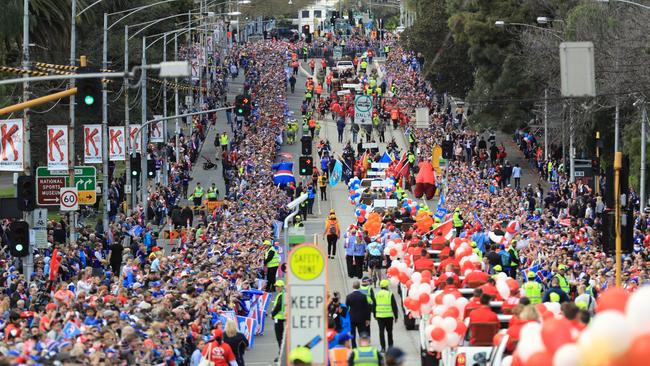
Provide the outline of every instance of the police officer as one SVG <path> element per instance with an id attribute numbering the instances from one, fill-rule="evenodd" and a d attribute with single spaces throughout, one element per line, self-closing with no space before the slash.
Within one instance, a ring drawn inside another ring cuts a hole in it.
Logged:
<path id="1" fill-rule="evenodd" d="M 220 146 L 223 152 L 228 151 L 229 139 L 227 134 L 225 131 L 219 136 Z"/>
<path id="2" fill-rule="evenodd" d="M 565 294 L 569 295 L 570 291 L 570 285 L 566 277 L 565 276 L 567 266 L 563 264 L 559 264 L 561 265 L 558 265 L 558 272 L 554 275 L 558 280 L 558 284 L 561 289 L 561 290 L 565 292 Z"/>
<path id="3" fill-rule="evenodd" d="M 517 278 L 518 269 L 519 261 L 519 257 L 518 252 L 516 248 L 517 241 L 513 240 L 507 251 L 508 251 L 510 259 L 510 265 L 509 276 L 515 279 Z"/>
<path id="4" fill-rule="evenodd" d="M 204 193 L 204 191 L 202 187 L 200 182 L 197 182 L 197 184 L 191 197 L 195 206 L 200 206 L 201 204 Z"/>
<path id="5" fill-rule="evenodd" d="M 302 223 L 301 214 L 300 216 L 299 214 L 295 216 L 293 220 L 294 222 L 294 227 L 296 228 L 300 228 L 304 227 L 304 224 Z"/>
<path id="6" fill-rule="evenodd" d="M 219 191 L 217 187 L 216 188 L 216 183 L 212 183 L 211 187 L 207 189 L 207 197 L 208 201 L 214 201 L 218 200 Z"/>
<path id="7" fill-rule="evenodd" d="M 528 281 L 522 286 L 525 292 L 525 296 L 528 298 L 533 305 L 541 303 L 542 297 L 542 293 L 543 289 L 541 284 L 535 281 L 535 273 L 530 270 L 527 274 Z"/>
<path id="8" fill-rule="evenodd" d="M 285 290 L 284 288 L 285 284 L 283 280 L 279 280 L 275 282 L 275 287 L 279 288 L 279 291 L 273 302 L 273 307 L 271 315 L 274 320 L 274 328 L 277 342 L 280 348 L 281 346 L 284 330 L 285 321 L 286 317 L 285 310 Z"/>
<path id="9" fill-rule="evenodd" d="M 366 332 L 362 332 L 359 336 L 359 345 L 352 352 L 348 360 L 348 366 L 378 366 L 383 364 L 381 355 L 379 351 L 374 347 L 370 345 L 370 334 Z"/>
<path id="10" fill-rule="evenodd" d="M 464 220 L 462 216 L 461 211 L 459 207 L 456 207 L 453 214 L 452 218 L 453 222 L 453 225 L 456 231 L 456 236 L 459 236 L 461 232 L 464 225 Z"/>
<path id="11" fill-rule="evenodd" d="M 386 279 L 382 279 L 380 282 L 380 290 L 375 295 L 376 307 L 375 305 L 374 315 L 378 324 L 380 341 L 382 352 L 386 350 L 386 344 L 384 335 L 384 331 L 386 331 L 388 343 L 388 347 L 393 347 L 393 322 L 397 323 L 398 317 L 398 309 L 396 301 L 392 293 L 388 289 L 390 282 Z"/>
<path id="12" fill-rule="evenodd" d="M 367 296 L 368 302 L 371 306 L 374 306 L 375 302 L 375 296 L 373 288 L 371 286 L 371 282 L 369 277 L 365 276 L 364 276 L 361 281 L 360 292 Z"/>
<path id="13" fill-rule="evenodd" d="M 264 243 L 267 247 L 265 255 L 265 263 L 267 267 L 267 292 L 275 292 L 275 287 L 277 270 L 279 266 L 280 262 L 280 256 L 277 249 L 270 240 L 266 239 Z"/>

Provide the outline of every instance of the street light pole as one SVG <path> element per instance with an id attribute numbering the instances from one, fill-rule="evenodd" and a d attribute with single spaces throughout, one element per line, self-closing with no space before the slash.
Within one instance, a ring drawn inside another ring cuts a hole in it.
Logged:
<path id="1" fill-rule="evenodd" d="M 163 152 L 162 156 L 164 160 L 163 159 L 162 174 L 162 179 L 163 185 L 168 186 L 168 175 L 167 175 L 169 163 L 168 162 L 167 150 L 166 146 L 167 140 L 167 120 L 163 124 Z M 163 116 L 167 117 L 168 113 L 167 106 L 168 108 L 167 91 L 167 79 L 163 79 Z M 167 62 L 167 32 L 163 36 L 163 62 Z"/>
<path id="2" fill-rule="evenodd" d="M 70 122 L 68 128 L 69 142 L 68 146 L 69 164 L 69 185 L 74 187 L 75 157 L 75 93 L 70 96 L 69 114 Z M 70 52 L 70 66 L 75 66 L 76 62 L 76 32 L 77 0 L 71 0 L 71 29 Z M 69 239 L 70 243 L 75 243 L 76 217 L 76 212 L 72 210 L 69 214 Z M 69 89 L 75 88 L 75 79 L 70 79 L 69 85 Z"/>
<path id="3" fill-rule="evenodd" d="M 177 166 L 180 162 L 180 142 L 179 144 L 180 128 L 179 120 L 177 117 L 175 120 L 175 159 Z M 179 108 L 179 100 L 178 79 L 176 78 L 174 83 L 175 87 L 174 93 L 175 103 L 175 115 L 178 115 L 180 111 Z M 178 61 L 178 33 L 174 33 L 174 61 Z"/>
<path id="4" fill-rule="evenodd" d="M 31 126 L 30 122 L 29 109 L 25 108 L 23 113 L 24 123 L 24 144 L 24 171 L 25 175 L 32 175 L 31 150 Z M 24 0 L 23 5 L 23 43 L 22 68 L 26 70 L 30 69 L 29 54 L 29 0 Z M 23 274 L 29 284 L 33 270 L 33 248 L 29 246 L 28 255 L 22 260 L 23 270 Z M 23 81 L 23 103 L 29 99 L 29 81 Z M 28 224 L 32 222 L 33 211 L 28 211 L 23 214 L 23 218 Z M 28 78 L 28 75 L 24 75 L 23 78 Z"/>
<path id="5" fill-rule="evenodd" d="M 108 213 L 110 209 L 109 194 L 109 161 L 108 146 L 109 142 L 108 129 L 108 102 L 107 87 L 106 83 L 102 83 L 102 130 L 103 142 L 102 146 L 103 154 L 102 158 L 103 164 L 103 173 L 102 194 L 104 203 L 103 218 L 103 224 L 104 234 L 107 235 L 109 228 L 108 229 L 109 218 Z M 108 13 L 104 13 L 103 18 L 103 41 L 102 64 L 103 69 L 108 69 Z"/>
<path id="6" fill-rule="evenodd" d="M 545 88 L 544 93 L 544 154 L 545 160 L 548 160 L 549 153 L 548 152 L 548 88 Z"/>
<path id="7" fill-rule="evenodd" d="M 129 158 L 125 160 L 127 181 L 131 188 L 129 193 L 126 193 L 127 210 L 127 214 L 130 214 L 130 210 L 136 207 L 137 201 L 137 196 L 136 191 L 137 183 L 133 178 L 131 174 L 132 167 L 131 166 L 131 158 L 135 155 L 134 148 L 131 144 L 130 129 L 130 118 L 129 81 L 128 77 L 124 77 L 124 91 L 125 99 L 124 97 L 125 119 L 125 136 L 126 140 L 125 144 Z M 128 25 L 125 25 L 124 30 L 124 62 L 125 72 L 128 72 L 129 60 L 129 44 L 128 46 L 129 36 Z"/>
<path id="8" fill-rule="evenodd" d="M 141 200 L 143 211 L 146 216 L 148 192 L 148 182 L 147 159 L 148 144 L 147 139 L 148 135 L 148 131 L 144 131 L 141 135 L 141 192 Z M 141 75 L 141 120 L 143 125 L 147 120 L 147 71 L 143 69 Z M 143 68 L 146 64 L 146 36 L 142 36 L 142 60 L 141 62 Z"/>
<path id="9" fill-rule="evenodd" d="M 640 174 L 640 211 L 643 212 L 646 206 L 646 189 L 645 185 L 646 177 L 646 156 L 647 130 L 646 132 L 647 124 L 647 107 L 644 99 L 641 106 L 641 151 Z"/>

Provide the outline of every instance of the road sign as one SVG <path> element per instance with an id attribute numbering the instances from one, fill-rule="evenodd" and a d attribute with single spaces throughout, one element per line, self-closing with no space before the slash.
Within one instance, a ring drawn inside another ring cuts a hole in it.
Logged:
<path id="1" fill-rule="evenodd" d="M 327 276 L 327 263 L 324 258 L 323 252 L 315 245 L 306 243 L 297 246 L 292 249 L 289 256 L 288 289 L 288 294 L 286 307 L 289 311 L 286 334 L 288 338 L 286 354 L 297 347 L 310 344 L 313 358 L 313 363 L 317 365 L 324 365 L 326 361 L 327 342 L 326 338 L 327 316 L 327 302 L 326 298 L 327 290 L 326 280 Z"/>
<path id="2" fill-rule="evenodd" d="M 429 122 L 430 124 L 429 115 L 429 108 L 424 107 L 422 108 L 416 108 L 416 128 L 425 128 L 425 129 L 429 128 Z"/>
<path id="3" fill-rule="evenodd" d="M 74 211 L 78 210 L 78 203 L 79 205 L 78 196 L 78 192 L 77 188 L 69 187 L 65 187 L 60 189 L 60 211 Z"/>
<path id="4" fill-rule="evenodd" d="M 337 46 L 333 48 L 333 59 L 337 60 L 341 59 L 343 54 L 343 50 L 341 46 Z"/>
<path id="5" fill-rule="evenodd" d="M 365 95 L 357 95 L 355 98 L 355 123 L 362 124 L 372 124 L 372 110 L 373 106 L 372 97 Z"/>
<path id="6" fill-rule="evenodd" d="M 33 211 L 33 221 L 32 225 L 33 235 L 31 236 L 34 242 L 34 246 L 39 249 L 47 248 L 47 220 L 48 210 L 45 208 L 38 208 Z"/>
<path id="7" fill-rule="evenodd" d="M 60 189 L 69 186 L 69 177 L 68 172 L 54 172 L 49 170 L 45 167 L 38 167 L 36 171 L 37 199 L 37 204 L 41 206 L 52 205 L 60 205 L 59 197 Z M 96 168 L 91 166 L 75 166 L 74 187 L 78 189 L 79 195 L 79 204 L 92 205 L 96 203 L 97 196 L 96 191 Z"/>

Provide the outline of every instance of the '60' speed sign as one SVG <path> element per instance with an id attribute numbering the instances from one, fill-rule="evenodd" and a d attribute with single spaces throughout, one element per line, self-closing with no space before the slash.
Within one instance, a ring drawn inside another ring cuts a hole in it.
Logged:
<path id="1" fill-rule="evenodd" d="M 78 193 L 77 188 L 64 187 L 60 189 L 60 211 L 74 211 L 78 210 Z"/>

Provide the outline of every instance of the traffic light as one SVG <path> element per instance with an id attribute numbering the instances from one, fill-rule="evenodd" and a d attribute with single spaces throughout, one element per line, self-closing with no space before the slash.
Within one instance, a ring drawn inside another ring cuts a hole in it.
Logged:
<path id="1" fill-rule="evenodd" d="M 301 139 L 301 151 L 302 155 L 309 156 L 313 155 L 312 154 L 312 138 L 308 135 L 303 135 Z"/>
<path id="2" fill-rule="evenodd" d="M 148 159 L 147 162 L 147 176 L 150 180 L 151 179 L 154 177 L 155 177 L 156 169 L 155 164 L 155 160 L 151 159 Z"/>
<path id="3" fill-rule="evenodd" d="M 248 117 L 251 113 L 252 105 L 250 96 L 246 95 L 237 95 L 235 99 L 235 105 L 234 107 L 236 116 L 241 116 Z"/>
<path id="4" fill-rule="evenodd" d="M 137 179 L 139 180 L 141 173 L 141 157 L 140 153 L 136 153 L 135 155 L 130 155 L 130 157 L 131 175 L 132 179 Z"/>
<path id="5" fill-rule="evenodd" d="M 81 79 L 76 79 L 76 84 L 77 90 L 76 97 L 75 112 L 78 118 L 83 119 L 83 123 L 94 122 L 101 123 L 102 115 L 102 85 L 101 78 L 85 78 Z M 93 73 L 99 72 L 98 68 L 90 67 L 80 67 L 77 71 L 78 74 Z"/>
<path id="6" fill-rule="evenodd" d="M 10 227 L 9 240 L 9 247 L 11 255 L 15 257 L 26 257 L 29 253 L 29 226 L 26 222 L 22 221 L 16 221 L 11 223 Z"/>
<path id="7" fill-rule="evenodd" d="M 312 175 L 313 171 L 313 160 L 311 156 L 301 156 L 299 159 L 299 175 L 304 176 L 308 176 Z"/>
<path id="8" fill-rule="evenodd" d="M 594 157 L 591 162 L 592 164 L 592 170 L 595 175 L 600 175 L 600 161 L 599 157 Z"/>
<path id="9" fill-rule="evenodd" d="M 22 211 L 30 211 L 34 210 L 36 205 L 35 198 L 35 181 L 33 176 L 19 176 L 17 183 L 17 201 L 18 209 Z"/>
<path id="10" fill-rule="evenodd" d="M 453 141 L 448 140 L 444 140 L 442 144 L 442 157 L 445 159 L 449 159 L 453 158 Z"/>

